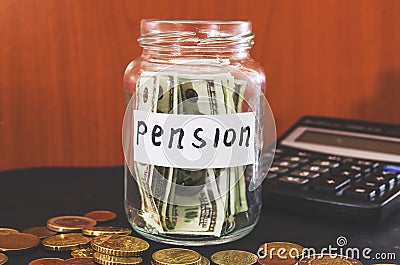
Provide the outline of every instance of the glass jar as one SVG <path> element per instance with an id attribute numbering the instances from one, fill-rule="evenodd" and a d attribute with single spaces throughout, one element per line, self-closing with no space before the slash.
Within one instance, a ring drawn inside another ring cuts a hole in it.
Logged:
<path id="1" fill-rule="evenodd" d="M 124 77 L 124 87 L 127 103 L 123 129 L 123 144 L 125 159 L 125 207 L 129 222 L 138 233 L 150 239 L 166 243 L 184 245 L 206 245 L 223 243 L 241 238 L 253 229 L 259 218 L 262 204 L 261 183 L 272 160 L 263 161 L 262 149 L 265 144 L 264 122 L 266 112 L 268 128 L 268 146 L 272 151 L 275 138 L 275 128 L 272 115 L 264 96 L 265 76 L 259 64 L 250 57 L 249 51 L 253 44 L 253 36 L 250 22 L 236 21 L 142 20 L 139 42 L 143 49 L 142 54 L 128 65 Z"/>

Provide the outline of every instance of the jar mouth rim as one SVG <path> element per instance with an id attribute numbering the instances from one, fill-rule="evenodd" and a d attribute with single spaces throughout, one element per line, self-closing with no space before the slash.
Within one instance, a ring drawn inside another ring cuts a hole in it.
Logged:
<path id="1" fill-rule="evenodd" d="M 186 48 L 190 48 L 201 47 L 202 49 L 235 48 L 250 48 L 253 44 L 253 39 L 254 35 L 252 31 L 252 25 L 250 21 L 230 20 L 192 20 L 170 19 L 141 19 L 141 35 L 138 41 L 142 47 Z"/>
<path id="2" fill-rule="evenodd" d="M 142 19 L 141 21 L 142 25 L 144 23 L 152 23 L 152 22 L 156 23 L 177 24 L 196 24 L 215 25 L 247 25 L 251 26 L 251 21 L 239 20 L 200 20 L 180 19 Z"/>

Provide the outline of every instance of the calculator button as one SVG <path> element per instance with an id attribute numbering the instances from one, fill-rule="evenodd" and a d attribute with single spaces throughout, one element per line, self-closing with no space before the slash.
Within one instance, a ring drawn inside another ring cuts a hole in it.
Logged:
<path id="1" fill-rule="evenodd" d="M 325 167 L 334 168 L 338 167 L 340 165 L 339 163 L 335 161 L 324 160 L 320 161 L 322 160 L 317 160 L 312 163 L 314 165 L 321 166 Z"/>
<path id="2" fill-rule="evenodd" d="M 344 159 L 342 157 L 338 156 L 328 155 L 326 159 L 328 160 L 337 161 L 341 161 Z"/>
<path id="3" fill-rule="evenodd" d="M 350 196 L 352 197 L 356 197 L 364 199 L 371 199 L 375 197 L 377 193 L 375 189 L 363 187 L 350 187 L 344 191 L 344 195 Z"/>
<path id="4" fill-rule="evenodd" d="M 343 177 L 349 178 L 353 180 L 355 180 L 359 179 L 362 175 L 360 172 L 351 170 L 343 170 L 338 173 L 338 174 Z"/>
<path id="5" fill-rule="evenodd" d="M 310 184 L 316 189 L 321 189 L 326 190 L 337 191 L 343 188 L 349 184 L 350 184 L 350 179 L 348 179 L 340 177 L 323 177 Z"/>
<path id="6" fill-rule="evenodd" d="M 266 160 L 272 160 L 274 156 L 273 153 L 268 152 L 264 152 L 266 153 L 263 153 L 263 159 Z"/>
<path id="7" fill-rule="evenodd" d="M 389 176 L 383 176 L 379 175 L 381 176 L 371 176 L 365 179 L 365 181 L 377 182 L 375 183 L 377 183 L 386 185 L 389 189 L 393 187 L 395 183 L 395 179 L 393 177 Z"/>
<path id="8" fill-rule="evenodd" d="M 298 167 L 299 164 L 295 162 L 285 161 L 278 161 L 273 163 L 273 166 L 283 167 L 292 168 Z"/>
<path id="9" fill-rule="evenodd" d="M 283 149 L 279 148 L 277 148 L 273 151 L 275 151 L 275 154 L 282 154 L 284 152 Z"/>
<path id="10" fill-rule="evenodd" d="M 386 187 L 386 185 L 382 183 L 377 182 L 368 180 L 364 180 L 357 184 L 358 187 L 369 188 L 374 189 L 379 192 L 384 192 Z"/>
<path id="11" fill-rule="evenodd" d="M 271 172 L 277 173 L 279 174 L 283 174 L 289 171 L 288 170 L 288 169 L 283 167 L 273 166 L 268 170 Z"/>
<path id="12" fill-rule="evenodd" d="M 370 161 L 362 160 L 358 160 L 354 162 L 358 165 L 360 165 L 368 167 L 376 168 L 380 165 L 379 164 L 378 162 Z"/>
<path id="13" fill-rule="evenodd" d="M 277 174 L 272 172 L 268 172 L 265 177 L 265 179 L 270 180 L 274 179 L 279 175 Z"/>
<path id="14" fill-rule="evenodd" d="M 296 170 L 290 173 L 291 176 L 299 177 L 303 177 L 311 179 L 314 179 L 320 176 L 321 175 L 317 172 L 308 171 L 302 170 Z"/>
<path id="15" fill-rule="evenodd" d="M 309 180 L 310 179 L 299 177 L 288 176 L 284 176 L 280 178 L 279 181 L 289 184 L 302 185 L 306 184 Z"/>
<path id="16" fill-rule="evenodd" d="M 382 171 L 381 174 L 382 176 L 393 177 L 396 181 L 400 181 L 400 174 L 397 174 L 393 172 L 389 171 Z"/>
<path id="17" fill-rule="evenodd" d="M 385 165 L 383 168 L 384 171 L 387 171 L 395 173 L 400 173 L 400 166 L 392 165 Z"/>
<path id="18" fill-rule="evenodd" d="M 371 169 L 367 166 L 361 165 L 356 164 L 358 165 L 351 165 L 350 168 L 352 170 L 357 171 L 361 173 L 368 173 L 370 170 Z"/>
<path id="19" fill-rule="evenodd" d="M 321 174 L 325 173 L 329 171 L 329 168 L 324 167 L 320 166 L 309 165 L 302 167 L 301 170 L 317 172 Z"/>
<path id="20" fill-rule="evenodd" d="M 290 156 L 288 157 L 284 157 L 283 160 L 287 161 L 296 162 L 300 164 L 303 164 L 309 162 L 309 159 L 305 157 L 295 156 Z"/>
<path id="21" fill-rule="evenodd" d="M 297 155 L 301 157 L 310 157 L 313 155 L 311 153 L 300 151 L 301 152 L 297 152 Z"/>

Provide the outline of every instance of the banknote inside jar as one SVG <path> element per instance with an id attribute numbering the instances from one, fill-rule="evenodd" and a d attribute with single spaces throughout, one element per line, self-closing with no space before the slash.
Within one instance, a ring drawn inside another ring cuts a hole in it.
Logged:
<path id="1" fill-rule="evenodd" d="M 147 230 L 166 235 L 191 235 L 219 237 L 232 231 L 248 221 L 247 213 L 250 208 L 257 208 L 260 204 L 256 195 L 252 196 L 247 195 L 248 182 L 251 177 L 245 175 L 246 167 L 253 167 L 253 164 L 216 168 L 190 169 L 183 167 L 161 166 L 148 163 L 135 162 L 124 150 L 129 170 L 138 184 L 141 200 L 139 215 Z M 192 75 L 172 73 L 158 73 L 142 72 L 138 78 L 135 97 L 132 105 L 134 110 L 152 113 L 192 115 L 227 115 L 252 111 L 248 103 L 244 100 L 247 81 L 237 79 L 230 73 L 202 75 Z M 200 135 L 188 135 L 178 127 L 170 131 L 163 130 L 161 126 L 150 127 L 145 122 L 135 125 L 136 135 L 132 140 L 139 144 L 145 136 L 153 138 L 152 144 L 168 146 L 179 149 L 184 147 L 181 140 L 185 137 L 192 137 L 194 146 L 201 147 L 205 146 Z M 253 128 L 242 127 L 235 131 L 229 130 L 214 130 L 212 145 L 217 147 L 221 145 L 227 146 L 233 144 L 245 146 L 251 145 L 248 136 Z M 166 142 L 161 141 L 162 135 L 168 135 Z"/>

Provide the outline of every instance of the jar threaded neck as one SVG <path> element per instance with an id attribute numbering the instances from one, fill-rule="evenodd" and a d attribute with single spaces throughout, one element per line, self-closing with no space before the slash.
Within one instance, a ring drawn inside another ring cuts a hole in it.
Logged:
<path id="1" fill-rule="evenodd" d="M 138 40 L 141 46 L 145 48 L 174 49 L 189 49 L 202 51 L 228 49 L 239 49 L 243 50 L 250 49 L 254 43 L 254 35 L 251 29 L 251 22 L 245 21 L 216 21 L 200 20 L 196 21 L 188 20 L 141 20 L 141 35 Z"/>

